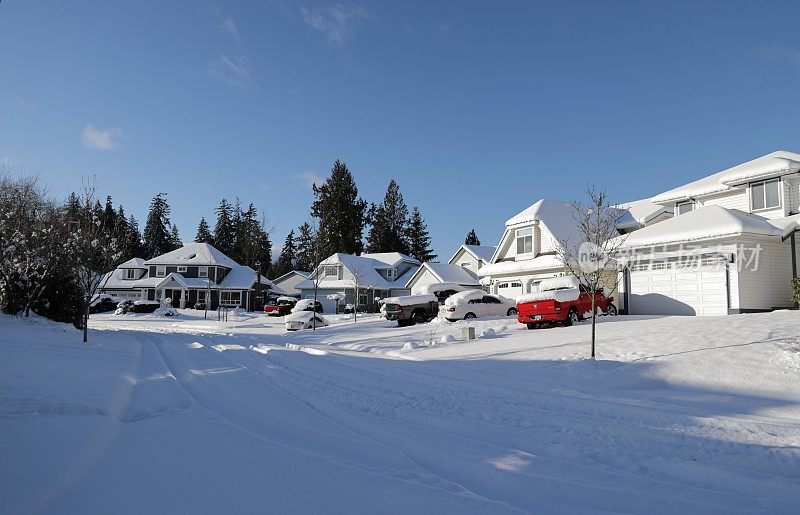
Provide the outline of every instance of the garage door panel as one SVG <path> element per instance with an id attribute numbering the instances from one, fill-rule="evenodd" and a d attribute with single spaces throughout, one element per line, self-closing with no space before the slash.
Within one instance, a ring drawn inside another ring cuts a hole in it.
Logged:
<path id="1" fill-rule="evenodd" d="M 629 313 L 634 314 L 691 315 L 722 315 L 728 313 L 727 271 L 709 267 L 705 269 L 701 268 L 672 268 L 653 270 L 633 270 L 630 275 L 630 302 Z"/>

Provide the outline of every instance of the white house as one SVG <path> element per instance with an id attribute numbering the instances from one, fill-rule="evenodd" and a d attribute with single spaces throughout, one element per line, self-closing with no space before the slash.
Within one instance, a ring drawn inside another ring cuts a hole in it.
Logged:
<path id="1" fill-rule="evenodd" d="M 419 289 L 426 285 L 447 283 L 460 285 L 469 288 L 480 288 L 481 284 L 477 274 L 479 269 L 491 261 L 491 257 L 496 247 L 488 246 L 469 245 L 463 244 L 455 253 L 447 263 L 424 263 L 409 280 L 406 286 L 412 293 L 416 293 Z"/>
<path id="2" fill-rule="evenodd" d="M 673 217 L 635 230 L 626 236 L 620 258 L 622 308 L 633 314 L 683 314 L 714 315 L 767 310 L 792 306 L 790 299 L 790 280 L 797 275 L 798 250 L 795 241 L 800 207 L 800 153 L 777 151 L 655 196 L 649 201 L 672 212 Z"/>
<path id="3" fill-rule="evenodd" d="M 506 221 L 504 232 L 489 264 L 483 265 L 476 274 L 483 279 L 483 284 L 489 287 L 490 292 L 510 298 L 526 293 L 538 292 L 538 285 L 543 279 L 564 274 L 565 270 L 557 254 L 559 241 L 579 242 L 581 237 L 572 216 L 572 208 L 569 204 L 545 199 L 541 199 L 531 206 Z"/>
<path id="4" fill-rule="evenodd" d="M 301 293 L 297 286 L 299 283 L 307 279 L 310 274 L 310 272 L 305 271 L 293 270 L 275 279 L 272 281 L 275 285 L 277 287 L 284 291 L 287 296 L 300 297 Z"/>
<path id="5" fill-rule="evenodd" d="M 301 298 L 314 298 L 316 287 L 316 297 L 326 313 L 335 312 L 337 301 L 329 297 L 337 294 L 342 300 L 339 304 L 357 304 L 361 309 L 376 310 L 377 304 L 374 299 L 406 295 L 410 293 L 406 285 L 408 281 L 421 265 L 419 261 L 406 255 L 396 252 L 363 254 L 359 256 L 337 253 L 322 261 L 318 267 L 304 280 L 295 286 L 301 293 Z"/>
<path id="6" fill-rule="evenodd" d="M 219 306 L 238 307 L 249 309 L 257 307 L 259 293 L 264 299 L 271 291 L 279 295 L 284 293 L 265 277 L 260 276 L 260 288 L 256 286 L 256 271 L 249 267 L 240 265 L 211 245 L 204 243 L 193 243 L 146 261 L 138 258 L 123 263 L 104 277 L 99 286 L 99 292 L 125 298 L 152 300 L 172 299 L 173 307 L 191 307 L 198 303 L 207 303 L 213 310 Z"/>

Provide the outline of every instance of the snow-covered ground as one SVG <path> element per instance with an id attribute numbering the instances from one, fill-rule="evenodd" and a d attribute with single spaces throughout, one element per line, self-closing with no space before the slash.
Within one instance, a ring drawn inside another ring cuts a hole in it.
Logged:
<path id="1" fill-rule="evenodd" d="M 598 326 L 598 362 L 587 360 L 589 324 L 529 331 L 510 318 L 471 321 L 481 339 L 459 342 L 463 322 L 400 328 L 371 314 L 354 323 L 345 317 L 330 317 L 331 327 L 286 334 L 282 319 L 234 313 L 226 323 L 203 319 L 202 313 L 181 309 L 178 317 L 92 315 L 90 345 L 83 345 L 76 330 L 39 319 L 0 319 L 0 512 L 50 512 L 208 512 L 443 513 L 502 512 L 797 513 L 800 508 L 800 314 L 791 311 L 712 318 L 605 317 Z"/>

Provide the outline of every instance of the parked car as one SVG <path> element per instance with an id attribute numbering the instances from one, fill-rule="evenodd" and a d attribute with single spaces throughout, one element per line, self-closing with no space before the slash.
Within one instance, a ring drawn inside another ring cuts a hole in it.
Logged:
<path id="1" fill-rule="evenodd" d="M 519 296 L 517 300 L 518 322 L 525 324 L 530 330 L 545 324 L 559 323 L 568 326 L 581 320 L 592 316 L 592 298 L 587 288 L 580 284 L 575 276 L 567 276 L 541 280 L 539 292 Z M 606 297 L 602 289 L 594 292 L 598 314 L 617 315 L 617 309 L 613 302 L 613 297 Z"/>
<path id="2" fill-rule="evenodd" d="M 426 284 L 416 288 L 411 293 L 415 295 L 431 294 L 435 295 L 440 305 L 444 303 L 445 300 L 456 293 L 464 291 L 468 289 L 456 283 L 433 283 L 429 284 Z"/>
<path id="3" fill-rule="evenodd" d="M 517 314 L 516 304 L 513 300 L 497 295 L 486 294 L 483 290 L 474 289 L 457 293 L 449 297 L 439 309 L 439 317 L 452 321 L 489 316 L 513 316 Z"/>
<path id="4" fill-rule="evenodd" d="M 138 313 L 152 313 L 161 306 L 161 303 L 157 301 L 141 300 L 136 300 L 133 305 L 133 312 Z"/>
<path id="5" fill-rule="evenodd" d="M 305 329 L 310 329 L 328 326 L 329 322 L 322 316 L 312 311 L 300 311 L 287 315 L 285 318 L 286 331 L 293 331 Z"/>
<path id="6" fill-rule="evenodd" d="M 399 326 L 413 325 L 417 323 L 425 323 L 437 316 L 439 309 L 439 302 L 436 296 L 432 294 L 426 294 L 422 295 L 412 295 L 386 298 L 382 302 L 381 312 L 386 319 L 397 321 Z"/>
<path id="7" fill-rule="evenodd" d="M 118 300 L 109 295 L 95 295 L 95 296 L 90 303 L 89 308 L 89 312 L 92 314 L 115 311 L 120 300 Z"/>
<path id="8" fill-rule="evenodd" d="M 291 307 L 291 313 L 296 313 L 304 311 L 313 311 L 318 313 L 322 313 L 324 312 L 322 304 L 318 301 L 314 301 L 313 299 L 299 299 L 296 303 L 292 309 Z"/>
<path id="9" fill-rule="evenodd" d="M 297 302 L 297 299 L 290 297 L 278 297 L 275 302 L 275 304 L 269 304 L 264 306 L 264 312 L 269 316 L 287 316 L 295 306 Z"/>

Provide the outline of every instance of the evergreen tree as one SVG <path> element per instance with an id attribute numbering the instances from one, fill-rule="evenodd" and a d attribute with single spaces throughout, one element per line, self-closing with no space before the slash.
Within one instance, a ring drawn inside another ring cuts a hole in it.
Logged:
<path id="1" fill-rule="evenodd" d="M 80 207 L 80 200 L 74 191 L 70 193 L 65 207 L 66 219 L 69 221 L 75 221 L 78 219 Z"/>
<path id="2" fill-rule="evenodd" d="M 320 254 L 326 256 L 339 252 L 350 254 L 360 254 L 363 250 L 363 233 L 366 220 L 367 202 L 358 197 L 358 190 L 354 180 L 346 165 L 338 160 L 334 164 L 330 175 L 322 186 L 313 185 L 313 190 L 315 197 L 311 210 L 311 215 L 319 221 L 317 239 L 317 243 Z"/>
<path id="3" fill-rule="evenodd" d="M 316 251 L 316 236 L 310 224 L 306 222 L 300 226 L 296 247 L 296 252 L 295 269 L 308 272 L 313 271 L 318 263 L 318 254 Z"/>
<path id="4" fill-rule="evenodd" d="M 219 205 L 215 210 L 217 215 L 217 219 L 214 231 L 214 246 L 225 254 L 230 256 L 235 244 L 235 229 L 233 222 L 232 208 L 226 199 L 222 199 Z"/>
<path id="5" fill-rule="evenodd" d="M 196 236 L 195 241 L 197 243 L 207 243 L 212 244 L 213 241 L 213 237 L 210 231 L 210 227 L 204 217 L 202 217 L 198 227 Z"/>
<path id="6" fill-rule="evenodd" d="M 182 247 L 183 243 L 180 237 L 179 232 L 176 224 L 172 224 L 171 228 L 170 237 L 170 241 L 172 248 L 171 250 L 175 250 Z"/>
<path id="7" fill-rule="evenodd" d="M 125 252 L 129 259 L 136 257 L 140 257 L 144 256 L 144 250 L 141 231 L 140 231 L 138 222 L 132 214 L 127 221 L 127 235 L 125 244 L 126 248 Z"/>
<path id="8" fill-rule="evenodd" d="M 383 202 L 372 210 L 371 226 L 367 242 L 367 252 L 399 252 L 409 254 L 408 215 L 408 209 L 396 182 L 392 179 L 388 186 Z"/>
<path id="9" fill-rule="evenodd" d="M 467 235 L 465 239 L 465 244 L 470 245 L 481 245 L 480 241 L 478 238 L 474 228 L 467 234 Z"/>
<path id="10" fill-rule="evenodd" d="M 272 270 L 273 277 L 279 277 L 295 269 L 297 249 L 295 242 L 295 235 L 294 230 L 291 230 L 289 234 L 287 235 L 281 252 Z"/>
<path id="11" fill-rule="evenodd" d="M 174 249 L 172 235 L 170 232 L 170 208 L 165 198 L 166 193 L 158 193 L 153 199 L 151 203 L 143 235 L 143 251 L 145 259 L 151 259 Z"/>
<path id="12" fill-rule="evenodd" d="M 409 255 L 423 262 L 434 261 L 438 256 L 433 251 L 431 247 L 431 239 L 425 222 L 418 208 L 414 206 L 408 226 L 409 244 Z"/>
<path id="13" fill-rule="evenodd" d="M 117 214 L 114 208 L 111 196 L 107 196 L 104 211 L 102 216 L 101 221 L 109 230 L 115 230 L 117 225 Z"/>

